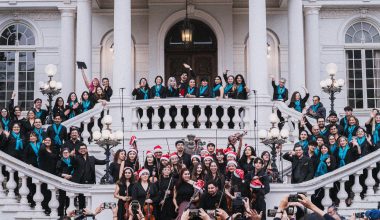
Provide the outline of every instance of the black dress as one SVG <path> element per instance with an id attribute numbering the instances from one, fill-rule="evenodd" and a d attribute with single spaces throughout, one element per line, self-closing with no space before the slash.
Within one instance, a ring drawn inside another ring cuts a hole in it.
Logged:
<path id="1" fill-rule="evenodd" d="M 38 112 L 36 108 L 34 108 L 31 110 L 35 113 L 35 117 L 41 119 L 43 125 L 44 124 L 45 124 L 46 119 L 48 115 L 48 111 L 44 109 L 40 109 Z"/>
<path id="2" fill-rule="evenodd" d="M 142 100 L 149 99 L 150 97 L 150 90 L 147 86 L 147 88 L 135 88 L 132 92 L 132 96 L 135 96 L 135 99 L 138 100 Z"/>
<path id="3" fill-rule="evenodd" d="M 109 167 L 109 172 L 110 170 L 111 175 L 113 178 L 113 182 L 116 183 L 119 179 L 120 164 L 116 162 L 117 163 L 113 162 L 112 162 Z"/>
<path id="4" fill-rule="evenodd" d="M 134 200 L 138 200 L 140 204 L 141 207 L 143 207 L 147 198 L 147 192 L 143 187 L 139 181 L 138 183 L 134 184 L 132 195 L 132 199 Z M 159 195 L 157 185 L 155 184 L 149 183 L 148 187 L 150 196 L 149 197 L 153 202 L 153 206 L 157 207 Z"/>
<path id="5" fill-rule="evenodd" d="M 0 146 L 3 150 L 6 153 L 20 160 L 23 160 L 24 158 L 24 153 L 25 145 L 26 145 L 24 141 L 25 139 L 23 135 L 21 134 L 20 133 L 20 138 L 22 142 L 22 147 L 17 148 L 17 143 L 16 138 L 12 135 L 12 131 L 8 138 L 4 137 L 6 136 L 3 136 L 5 144 L 2 146 Z"/>
<path id="6" fill-rule="evenodd" d="M 170 194 L 166 196 L 165 200 L 162 207 L 160 205 L 159 214 L 160 219 L 172 219 L 176 217 L 175 214 L 175 207 L 172 199 L 173 197 L 173 192 L 174 184 L 177 180 L 172 177 L 164 178 L 163 176 L 158 183 L 159 193 L 159 202 L 163 201 L 165 196 L 166 190 L 170 190 Z M 169 185 L 169 181 L 170 183 L 170 188 Z"/>
<path id="7" fill-rule="evenodd" d="M 171 97 L 179 97 L 179 91 L 178 87 L 177 89 L 170 87 L 169 86 L 166 90 L 166 97 L 170 98 Z"/>
<path id="8" fill-rule="evenodd" d="M 119 196 L 131 196 L 133 191 L 133 187 L 134 187 L 133 183 L 128 186 L 124 183 L 118 182 L 119 190 Z M 124 217 L 126 210 L 124 206 L 126 202 L 120 199 L 118 201 L 118 208 L 117 219 L 120 220 L 124 220 Z"/>
<path id="9" fill-rule="evenodd" d="M 55 174 L 56 172 L 56 166 L 58 159 L 58 154 L 52 150 L 51 152 L 47 151 L 46 146 L 42 145 L 39 152 L 39 168 L 51 174 Z M 46 210 L 50 210 L 48 204 L 51 199 L 51 192 L 48 188 L 46 183 L 41 184 L 41 191 L 44 196 L 44 198 L 42 202 L 42 207 Z"/>
<path id="10" fill-rule="evenodd" d="M 194 187 L 190 184 L 185 182 L 183 183 L 177 187 L 176 188 L 176 198 L 177 204 L 179 207 L 181 203 L 184 202 L 189 202 L 194 193 Z"/>
<path id="11" fill-rule="evenodd" d="M 248 98 L 248 94 L 245 88 L 245 85 L 237 85 L 237 87 L 234 92 L 233 98 L 236 99 L 240 99 L 244 100 Z M 243 87 L 240 91 L 239 88 L 241 86 Z"/>
<path id="12" fill-rule="evenodd" d="M 155 89 L 159 86 L 155 85 L 151 87 L 150 92 L 150 98 L 160 97 L 161 98 L 166 98 L 166 93 L 167 95 L 166 89 L 165 87 L 161 85 L 160 87 L 161 88 Z"/>

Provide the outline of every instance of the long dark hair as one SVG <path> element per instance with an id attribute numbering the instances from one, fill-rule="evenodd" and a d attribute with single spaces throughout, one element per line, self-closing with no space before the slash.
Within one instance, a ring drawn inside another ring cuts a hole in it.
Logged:
<path id="1" fill-rule="evenodd" d="M 296 101 L 296 95 L 299 94 L 300 98 L 301 101 L 302 97 L 300 93 L 301 92 L 296 91 L 294 92 L 293 93 L 291 97 L 290 102 L 293 103 Z"/>
<path id="2" fill-rule="evenodd" d="M 243 86 L 244 88 L 246 85 L 245 80 L 243 76 L 244 75 L 239 74 L 238 73 L 235 77 L 234 81 L 236 85 L 238 85 L 237 80 L 238 77 L 240 76 L 242 80 L 242 83 L 241 83 Z"/>
<path id="3" fill-rule="evenodd" d="M 71 99 L 71 95 L 74 94 L 75 94 L 75 98 L 76 97 L 74 101 L 75 103 L 78 102 L 78 98 L 76 93 L 75 92 L 71 92 L 68 96 L 67 101 L 68 106 L 72 100 Z"/>
<path id="4" fill-rule="evenodd" d="M 214 87 L 219 84 L 215 84 L 215 80 L 217 77 L 220 81 L 220 85 L 223 85 L 222 80 L 223 79 L 219 76 L 216 76 L 214 79 Z"/>
<path id="5" fill-rule="evenodd" d="M 124 149 L 120 149 L 118 150 L 117 150 L 114 156 L 114 158 L 113 162 L 116 163 L 117 163 L 119 157 L 121 152 L 124 152 L 126 155 L 126 151 Z"/>
<path id="6" fill-rule="evenodd" d="M 65 106 L 64 99 L 62 97 L 58 97 L 55 101 L 54 108 L 64 108 Z M 62 106 L 58 106 L 58 102 L 61 100 L 63 102 Z"/>
<path id="7" fill-rule="evenodd" d="M 243 152 L 243 154 L 240 160 L 241 163 L 247 163 L 247 159 L 248 159 L 246 155 L 245 156 L 245 151 L 248 147 L 249 149 L 250 147 L 252 154 L 251 156 L 256 157 L 256 152 L 252 146 L 246 146 L 246 147 Z M 252 158 L 250 163 L 253 164 L 253 160 Z"/>
<path id="8" fill-rule="evenodd" d="M 139 83 L 139 85 L 141 85 L 141 81 L 144 80 L 146 81 L 145 89 L 149 89 L 149 85 L 147 79 L 143 77 L 144 78 L 140 78 Z"/>
<path id="9" fill-rule="evenodd" d="M 159 75 L 155 77 L 154 83 L 157 84 L 156 81 L 159 77 L 161 80 L 161 84 L 159 85 L 163 85 L 164 84 L 163 77 Z"/>
<path id="10" fill-rule="evenodd" d="M 213 176 L 210 168 L 213 163 L 217 166 L 216 175 L 216 180 L 219 179 L 220 179 L 221 175 L 219 169 L 218 163 L 216 161 L 212 161 L 210 164 L 210 166 L 206 169 L 208 170 L 206 176 L 205 174 L 205 179 L 210 180 L 210 179 L 213 180 Z"/>
<path id="11" fill-rule="evenodd" d="M 197 165 L 193 167 L 191 174 L 191 179 L 195 181 L 197 180 L 197 175 L 198 175 L 197 171 L 197 167 L 200 166 L 202 167 L 202 172 L 200 174 L 199 178 L 202 179 L 203 179 L 204 175 L 204 171 L 206 170 L 205 165 L 202 163 L 198 163 Z"/>
<path id="12" fill-rule="evenodd" d="M 131 173 L 131 178 L 129 180 L 131 185 L 132 184 L 135 182 L 134 179 L 134 174 L 132 170 L 130 169 L 124 169 L 124 170 L 121 177 L 120 178 L 117 183 L 117 184 L 122 185 L 126 185 L 126 182 L 127 180 L 125 176 L 125 172 L 128 170 L 130 170 L 132 174 Z"/>
<path id="13" fill-rule="evenodd" d="M 81 95 L 81 101 L 85 101 L 84 96 L 84 94 L 87 94 L 88 95 L 87 100 L 90 100 L 90 95 L 88 91 L 84 91 Z"/>
<path id="14" fill-rule="evenodd" d="M 182 168 L 180 171 L 178 180 L 176 186 L 177 190 L 183 183 L 187 183 L 183 180 L 183 176 L 184 172 L 188 171 L 190 174 L 190 171 L 186 168 Z"/>

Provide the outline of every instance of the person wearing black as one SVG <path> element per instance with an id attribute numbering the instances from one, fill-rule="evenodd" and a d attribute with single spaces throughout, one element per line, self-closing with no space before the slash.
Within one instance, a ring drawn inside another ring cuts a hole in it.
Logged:
<path id="1" fill-rule="evenodd" d="M 223 99 L 224 95 L 224 88 L 222 82 L 222 80 L 220 76 L 216 76 L 214 81 L 214 85 L 212 89 L 212 95 L 211 97 L 219 99 Z"/>
<path id="2" fill-rule="evenodd" d="M 242 156 L 239 161 L 239 167 L 244 170 L 245 173 L 248 173 L 254 169 L 254 160 L 256 156 L 256 154 L 254 148 L 251 146 L 246 146 L 244 150 L 244 152 Z"/>
<path id="3" fill-rule="evenodd" d="M 227 202 L 225 194 L 222 191 L 222 189 L 219 189 L 216 182 L 215 181 L 211 181 L 206 184 L 207 193 L 202 194 L 201 198 L 200 199 L 199 207 L 205 210 L 214 210 L 218 208 L 225 210 L 227 210 Z"/>
<path id="4" fill-rule="evenodd" d="M 156 159 L 154 157 L 152 152 L 151 151 L 147 151 L 145 159 L 144 168 L 148 170 L 150 174 L 149 178 L 149 182 L 154 183 L 156 183 L 158 179 L 159 174 L 158 171 Z"/>
<path id="5" fill-rule="evenodd" d="M 329 124 L 325 127 L 329 130 L 330 130 L 330 127 L 335 125 L 337 127 L 339 135 L 343 135 L 344 129 L 338 122 L 339 122 L 337 114 L 334 112 L 333 112 L 329 114 L 328 119 Z"/>
<path id="6" fill-rule="evenodd" d="M 38 142 L 42 143 L 43 140 L 47 137 L 47 133 L 43 130 L 42 126 L 42 122 L 41 119 L 36 118 L 34 121 L 34 124 L 32 132 L 36 133 L 37 134 Z"/>
<path id="7" fill-rule="evenodd" d="M 80 114 L 81 112 L 80 104 L 78 100 L 77 96 L 75 92 L 71 92 L 68 97 L 67 100 L 66 106 L 65 107 L 65 111 L 64 113 L 67 119 L 70 119 Z"/>
<path id="8" fill-rule="evenodd" d="M 118 149 L 120 150 L 117 150 L 114 156 L 114 159 L 112 163 L 110 164 L 109 169 L 110 172 L 113 179 L 113 182 L 116 183 L 119 179 L 121 163 L 124 161 L 125 161 L 126 155 L 126 151 L 122 149 Z"/>
<path id="9" fill-rule="evenodd" d="M 136 87 L 132 92 L 132 96 L 135 96 L 135 99 L 138 100 L 146 100 L 150 98 L 150 89 L 147 81 L 146 78 L 141 78 L 138 85 Z"/>
<path id="10" fill-rule="evenodd" d="M 105 94 L 105 98 L 107 102 L 109 102 L 112 95 L 113 95 L 113 91 L 111 87 L 110 88 L 110 83 L 108 78 L 103 78 L 102 80 L 103 90 Z"/>
<path id="11" fill-rule="evenodd" d="M 177 86 L 177 83 L 175 77 L 171 77 L 168 79 L 166 93 L 166 97 L 170 98 L 175 97 L 179 97 L 179 90 Z"/>
<path id="12" fill-rule="evenodd" d="M 179 220 L 186 208 L 189 207 L 191 208 L 195 206 L 189 202 L 191 201 L 194 191 L 193 182 L 190 178 L 190 173 L 188 169 L 184 168 L 180 171 L 179 179 L 176 184 L 173 191 L 174 191 L 173 202 L 175 207 L 175 211 L 179 214 L 178 215 L 176 219 Z M 199 199 L 199 195 L 192 201 L 193 202 L 197 202 Z"/>
<path id="13" fill-rule="evenodd" d="M 55 102 L 53 109 L 53 115 L 55 115 L 60 114 L 63 121 L 67 118 L 66 117 L 64 113 L 65 111 L 64 99 L 62 97 L 58 97 Z"/>
<path id="14" fill-rule="evenodd" d="M 164 166 L 162 170 L 162 174 L 160 179 L 158 183 L 159 195 L 159 219 L 171 219 L 175 218 L 175 208 L 173 202 L 173 189 L 176 181 L 177 181 L 174 177 L 169 174 L 171 174 L 171 170 L 170 166 Z"/>
<path id="15" fill-rule="evenodd" d="M 70 153 L 72 151 L 75 151 L 76 154 L 78 154 L 79 147 L 84 143 L 80 140 L 80 136 L 78 128 L 74 127 L 72 127 L 71 126 L 69 136 L 70 134 L 70 139 L 66 141 L 65 142 L 62 147 L 62 148 L 66 148 L 70 149 Z M 60 149 L 58 148 L 56 148 L 58 151 L 59 153 Z"/>
<path id="16" fill-rule="evenodd" d="M 179 97 L 185 97 L 185 95 L 188 85 L 188 74 L 186 73 L 182 73 L 180 77 L 180 82 L 178 86 L 179 93 Z"/>
<path id="17" fill-rule="evenodd" d="M 296 144 L 292 152 L 285 153 L 283 157 L 286 160 L 290 161 L 292 164 L 292 175 L 291 182 L 292 184 L 299 183 L 312 179 L 314 175 L 314 170 L 313 165 L 310 159 L 304 155 L 302 148 L 302 146 L 298 144 Z"/>
<path id="18" fill-rule="evenodd" d="M 86 91 L 84 91 L 81 96 L 81 100 L 80 107 L 82 113 L 86 112 L 94 107 L 95 103 L 93 101 L 90 97 L 90 94 Z"/>
<path id="19" fill-rule="evenodd" d="M 223 75 L 224 81 L 225 79 L 226 86 L 224 87 L 224 91 L 223 91 L 225 99 L 226 98 L 234 98 L 234 92 L 233 90 L 234 86 L 234 82 L 235 80 L 233 75 L 231 75 L 227 76 L 227 72 L 229 71 L 226 71 Z"/>
<path id="20" fill-rule="evenodd" d="M 120 178 L 116 183 L 116 189 L 115 187 L 114 197 L 119 200 L 118 201 L 118 206 L 117 219 L 120 220 L 124 220 L 125 215 L 128 210 L 128 208 L 126 211 L 125 205 L 126 203 L 130 203 L 132 199 L 132 195 L 134 186 L 134 171 L 131 167 L 126 167 Z"/>
<path id="21" fill-rule="evenodd" d="M 351 142 L 353 137 L 356 135 L 357 130 L 359 127 L 359 123 L 358 119 L 354 116 L 347 116 L 348 124 L 344 130 L 344 136 L 347 137 L 349 143 L 350 142 Z"/>
<path id="22" fill-rule="evenodd" d="M 39 153 L 41 145 L 38 141 L 37 135 L 33 132 L 31 132 L 29 138 L 29 142 L 27 146 L 25 147 L 24 152 L 24 159 L 25 163 L 32 165 L 34 167 L 38 168 L 39 166 L 39 162 L 40 158 L 39 157 Z M 31 205 L 32 207 L 36 205 L 33 199 L 33 196 L 36 192 L 36 187 L 32 182 L 32 178 L 28 177 L 27 180 L 27 185 L 29 189 L 29 193 L 27 196 L 28 201 Z"/>
<path id="23" fill-rule="evenodd" d="M 210 89 L 208 80 L 206 78 L 202 78 L 204 79 L 201 79 L 201 85 L 198 89 L 197 96 L 199 98 L 207 98 L 211 97 L 210 91 L 211 91 Z"/>
<path id="24" fill-rule="evenodd" d="M 313 172 L 312 170 L 313 176 L 314 176 L 316 170 L 319 162 L 319 159 L 320 151 L 318 147 L 318 143 L 315 141 L 310 141 L 308 145 L 308 150 L 305 155 L 305 157 L 309 158 L 313 168 Z M 320 139 L 322 139 L 323 140 L 321 136 L 318 136 L 317 140 Z M 322 145 L 324 144 L 322 140 L 321 146 Z"/>
<path id="25" fill-rule="evenodd" d="M 162 85 L 163 81 L 163 80 L 162 76 L 158 75 L 157 77 L 156 75 L 154 82 L 155 80 L 155 85 L 151 87 L 150 92 L 150 98 L 154 99 L 161 98 L 166 98 L 166 90 L 165 86 Z"/>
<path id="26" fill-rule="evenodd" d="M 74 171 L 72 175 L 72 181 L 76 183 L 85 184 L 95 184 L 96 182 L 95 169 L 95 165 L 104 165 L 108 162 L 105 160 L 99 160 L 92 156 L 88 155 L 87 145 L 83 144 L 82 144 L 79 149 L 79 155 L 77 155 L 73 158 L 72 163 L 72 164 Z M 84 208 L 85 206 L 85 199 L 84 197 L 81 193 L 79 196 L 79 208 Z"/>
<path id="27" fill-rule="evenodd" d="M 304 98 L 302 98 L 300 92 L 296 91 L 292 94 L 290 101 L 290 104 L 287 106 L 290 108 L 294 108 L 296 111 L 301 112 L 305 108 L 307 100 L 308 100 L 309 96 L 309 94 L 306 88 L 304 86 L 303 88 L 306 94 Z"/>
<path id="28" fill-rule="evenodd" d="M 184 151 L 184 141 L 180 140 L 178 140 L 177 142 L 176 140 L 175 146 L 177 150 L 177 155 L 179 159 L 179 163 L 181 164 L 185 164 L 187 168 L 191 166 L 191 156 Z"/>
<path id="29" fill-rule="evenodd" d="M 11 129 L 12 122 L 10 116 L 9 111 L 7 109 L 3 108 L 2 110 L 1 108 L 1 117 L 0 124 L 3 130 L 8 131 L 12 130 Z"/>
<path id="30" fill-rule="evenodd" d="M 62 155 L 61 159 L 57 161 L 56 168 L 56 173 L 58 176 L 63 178 L 67 180 L 71 180 L 73 172 L 72 159 L 70 156 L 70 150 L 67 148 L 63 148 L 62 151 Z M 59 200 L 58 214 L 59 216 L 63 216 L 66 211 L 66 209 L 69 205 L 69 199 L 70 198 L 66 197 L 66 192 L 62 190 L 59 190 L 59 196 L 58 200 Z"/>
<path id="31" fill-rule="evenodd" d="M 345 108 L 344 106 L 345 116 L 342 118 L 341 118 L 339 122 L 339 123 L 341 127 L 342 125 L 343 129 L 347 129 L 345 128 L 348 127 L 348 122 L 347 118 L 348 116 L 352 116 L 353 112 L 353 111 L 352 107 L 348 106 L 346 106 Z"/>
<path id="32" fill-rule="evenodd" d="M 132 194 L 132 200 L 136 200 L 140 203 L 140 207 L 144 207 L 145 204 L 150 205 L 156 206 L 157 208 L 156 204 L 158 203 L 158 195 L 159 197 L 157 185 L 149 182 L 148 180 L 149 176 L 150 175 L 148 170 L 147 169 L 143 169 L 138 172 L 139 180 L 134 186 Z M 154 213 L 154 214 L 157 218 L 156 213 Z M 147 212 L 143 214 L 147 215 Z M 154 212 L 156 212 L 156 208 L 155 210 Z"/>
<path id="33" fill-rule="evenodd" d="M 12 131 L 9 132 L 4 130 L 2 136 L 3 136 L 4 144 L 3 146 L 0 146 L 3 150 L 6 153 L 20 160 L 24 160 L 24 147 L 26 146 L 24 141 L 25 139 L 24 135 L 20 132 L 21 128 L 20 124 L 16 123 L 12 126 Z"/>
<path id="34" fill-rule="evenodd" d="M 322 117 L 322 118 L 326 118 L 326 110 L 323 105 L 320 101 L 320 97 L 318 96 L 313 96 L 313 105 L 312 105 L 307 109 L 307 113 L 306 114 L 311 117 L 316 119 Z"/>
<path id="35" fill-rule="evenodd" d="M 244 78 L 241 74 L 237 74 L 235 78 L 235 85 L 233 89 L 234 93 L 233 97 L 236 99 L 242 99 L 244 100 L 248 98 L 249 91 L 250 91 L 248 87 L 246 85 Z"/>
<path id="36" fill-rule="evenodd" d="M 130 167 L 134 169 L 135 170 L 139 170 L 140 168 L 140 166 L 137 155 L 138 154 L 137 150 L 133 149 L 134 148 L 129 148 L 129 150 L 127 152 L 126 159 L 123 165 L 123 161 L 122 164 L 123 166 L 127 167 Z"/>
<path id="37" fill-rule="evenodd" d="M 38 98 L 34 100 L 34 108 L 31 110 L 35 113 L 35 117 L 38 118 L 40 118 L 43 124 L 45 124 L 45 121 L 48 115 L 48 111 L 44 109 L 42 109 L 42 99 Z"/>
<path id="38" fill-rule="evenodd" d="M 16 96 L 16 91 L 14 91 L 10 100 L 8 103 L 8 110 L 10 114 L 10 118 L 11 122 L 10 128 L 11 126 L 12 128 L 14 123 L 18 123 L 22 125 L 23 125 L 25 120 L 26 120 L 22 115 L 22 110 L 20 106 L 14 106 L 14 100 Z M 21 131 L 24 135 L 26 132 L 24 128 L 22 126 Z"/>
<path id="39" fill-rule="evenodd" d="M 277 101 L 281 101 L 286 102 L 288 99 L 288 90 L 289 89 L 285 88 L 286 79 L 282 78 L 279 80 L 279 84 L 277 85 L 276 85 L 274 76 L 272 76 L 272 86 L 274 90 L 273 93 L 273 100 Z"/>
<path id="40" fill-rule="evenodd" d="M 196 88 L 196 84 L 195 79 L 190 79 L 189 83 L 185 91 L 185 97 L 188 98 L 193 98 L 198 97 L 198 93 L 199 91 L 197 87 Z"/>
<path id="41" fill-rule="evenodd" d="M 60 150 L 64 143 L 67 139 L 67 131 L 66 127 L 61 124 L 62 120 L 61 116 L 58 113 L 56 116 L 55 114 L 53 121 L 55 122 L 50 126 L 48 127 L 47 132 L 47 136 L 48 136 L 53 140 L 53 144 L 56 148 Z"/>
<path id="42" fill-rule="evenodd" d="M 46 137 L 44 140 L 39 152 L 39 168 L 51 174 L 56 175 L 56 165 L 59 159 L 58 155 L 53 146 L 52 147 L 52 142 L 50 138 Z M 41 187 L 41 191 L 44 196 L 44 198 L 42 202 L 42 206 L 45 210 L 46 213 L 50 213 L 50 209 L 48 205 L 49 202 L 51 198 L 51 192 L 48 188 L 46 183 L 42 183 Z M 35 119 L 38 120 L 40 119 Z"/>
<path id="43" fill-rule="evenodd" d="M 205 179 L 206 184 L 211 182 L 215 182 L 216 185 L 220 191 L 223 191 L 225 182 L 225 177 L 219 171 L 217 163 L 214 161 L 213 160 L 210 164 L 209 170 L 205 176 L 204 181 Z"/>

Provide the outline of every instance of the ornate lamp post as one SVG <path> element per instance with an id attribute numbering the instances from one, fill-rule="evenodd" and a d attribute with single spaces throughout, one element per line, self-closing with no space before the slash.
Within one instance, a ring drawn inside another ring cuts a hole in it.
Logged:
<path id="1" fill-rule="evenodd" d="M 337 72 L 337 65 L 334 63 L 330 63 L 326 65 L 326 70 L 330 77 L 326 79 L 321 81 L 320 84 L 322 91 L 328 94 L 329 94 L 330 104 L 330 113 L 335 113 L 334 106 L 335 97 L 335 93 L 340 93 L 345 83 L 346 82 L 342 79 L 335 79 L 335 76 Z"/>
<path id="2" fill-rule="evenodd" d="M 52 124 L 53 122 L 53 117 L 52 104 L 54 96 L 58 95 L 61 91 L 62 87 L 62 83 L 57 81 L 53 80 L 53 76 L 57 73 L 57 66 L 53 64 L 48 64 L 45 68 L 45 72 L 49 78 L 50 79 L 46 82 L 39 82 L 40 90 L 42 94 L 47 96 L 49 105 L 48 106 L 48 111 L 49 115 L 47 120 L 47 124 Z"/>
<path id="3" fill-rule="evenodd" d="M 265 130 L 265 129 L 259 131 L 258 135 L 261 142 L 265 145 L 269 146 L 271 149 L 271 155 L 272 161 L 271 165 L 274 176 L 273 182 L 281 182 L 283 181 L 281 177 L 279 176 L 279 172 L 276 163 L 277 151 L 276 151 L 278 146 L 284 144 L 287 140 L 289 136 L 289 132 L 286 128 L 285 130 L 284 128 L 280 130 L 278 127 L 278 123 L 280 122 L 279 118 L 277 117 L 276 110 L 277 109 L 273 108 L 272 113 L 269 118 L 270 122 L 271 122 L 272 126 L 269 130 Z"/>
<path id="4" fill-rule="evenodd" d="M 106 160 L 107 162 L 106 167 L 105 174 L 101 179 L 100 183 L 103 184 L 112 184 L 113 182 L 109 169 L 109 165 L 110 159 L 111 149 L 118 145 L 123 138 L 123 132 L 118 130 L 119 131 L 112 132 L 111 128 L 110 128 L 112 123 L 112 119 L 111 115 L 105 115 L 103 118 L 103 124 L 105 125 L 105 129 L 104 127 L 101 132 L 99 131 L 94 131 L 93 134 L 93 138 L 95 141 L 95 143 L 105 150 Z"/>

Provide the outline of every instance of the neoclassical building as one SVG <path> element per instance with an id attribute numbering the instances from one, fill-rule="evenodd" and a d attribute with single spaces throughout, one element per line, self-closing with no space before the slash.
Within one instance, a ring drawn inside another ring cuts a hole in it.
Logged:
<path id="1" fill-rule="evenodd" d="M 89 77 L 109 77 L 116 92 L 120 88 L 126 88 L 126 96 L 130 98 L 130 92 L 141 77 L 146 77 L 152 83 L 156 75 L 162 75 L 166 81 L 169 76 L 176 76 L 184 70 L 181 63 L 189 63 L 197 73 L 197 78 L 220 75 L 227 70 L 233 74 L 244 74 L 250 88 L 265 96 L 271 95 L 270 75 L 288 79 L 287 85 L 291 91 L 300 90 L 302 86 L 306 86 L 312 94 L 321 94 L 327 104 L 328 98 L 320 92 L 319 82 L 328 76 L 325 70 L 326 64 L 332 62 L 338 65 L 337 77 L 345 79 L 346 83 L 342 93 L 337 96 L 337 110 L 348 104 L 358 110 L 364 110 L 380 106 L 378 83 L 379 76 L 380 16 L 379 2 L 372 0 L 357 0 L 353 1 L 341 0 L 269 0 L 265 1 L 231 0 L 189 0 L 187 6 L 184 0 L 49 0 L 39 1 L 12 0 L 0 2 L 0 105 L 5 106 L 13 90 L 18 90 L 17 102 L 24 107 L 30 107 L 34 98 L 41 96 L 38 81 L 46 81 L 44 66 L 51 63 L 58 65 L 59 69 L 56 79 L 63 82 L 63 98 L 71 91 L 81 92 L 85 89 L 80 71 L 76 69 L 75 60 L 87 62 Z M 180 33 L 187 10 L 193 29 L 193 43 L 190 47 L 182 43 Z"/>

